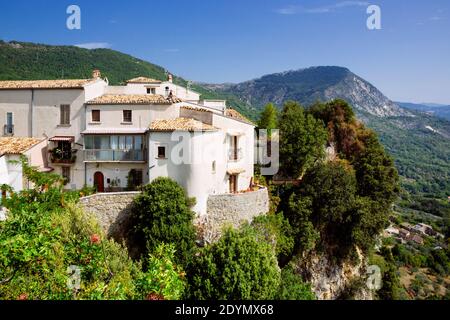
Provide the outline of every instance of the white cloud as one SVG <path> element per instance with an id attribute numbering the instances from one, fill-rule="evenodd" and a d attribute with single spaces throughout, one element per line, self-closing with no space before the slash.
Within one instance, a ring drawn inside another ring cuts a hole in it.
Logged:
<path id="1" fill-rule="evenodd" d="M 179 49 L 175 48 L 171 48 L 167 49 L 164 49 L 164 52 L 171 53 L 176 53 L 180 51 Z"/>
<path id="2" fill-rule="evenodd" d="M 297 14 L 298 12 L 301 7 L 297 6 L 286 6 L 288 7 L 281 8 L 276 10 L 277 13 L 285 15 L 290 15 Z"/>
<path id="3" fill-rule="evenodd" d="M 91 42 L 93 43 L 89 43 L 75 44 L 76 47 L 87 49 L 94 49 L 107 48 L 111 48 L 112 46 L 112 45 L 106 42 Z"/>
<path id="4" fill-rule="evenodd" d="M 281 8 L 276 10 L 277 14 L 290 15 L 298 14 L 302 13 L 317 14 L 334 12 L 338 9 L 350 7 L 360 7 L 369 6 L 371 3 L 364 1 L 343 1 L 332 5 L 312 8 L 307 8 L 300 6 L 296 5 L 292 5 Z"/>

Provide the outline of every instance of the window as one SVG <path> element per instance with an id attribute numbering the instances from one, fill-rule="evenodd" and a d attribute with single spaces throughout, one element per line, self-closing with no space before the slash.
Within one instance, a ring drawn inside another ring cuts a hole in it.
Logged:
<path id="1" fill-rule="evenodd" d="M 13 113 L 11 112 L 7 112 L 6 120 L 6 124 L 9 126 L 12 126 L 13 124 Z"/>
<path id="2" fill-rule="evenodd" d="M 11 112 L 7 112 L 6 115 L 6 124 L 4 130 L 4 134 L 7 135 L 13 135 L 14 133 L 13 117 L 13 113 Z"/>
<path id="3" fill-rule="evenodd" d="M 131 190 L 135 190 L 135 189 L 143 184 L 143 171 L 139 169 L 134 169 L 130 170 L 128 178 L 128 186 Z"/>
<path id="4" fill-rule="evenodd" d="M 165 95 L 168 96 L 170 91 L 170 88 L 169 87 L 165 87 Z"/>
<path id="5" fill-rule="evenodd" d="M 70 167 L 62 167 L 62 176 L 65 180 L 67 184 L 68 183 L 70 182 Z"/>
<path id="6" fill-rule="evenodd" d="M 60 108 L 60 125 L 70 125 L 70 105 L 61 105 Z"/>
<path id="7" fill-rule="evenodd" d="M 87 135 L 85 138 L 85 149 L 88 150 L 144 150 L 143 136 L 127 136 L 123 135 L 117 136 L 100 135 L 92 136 Z"/>
<path id="8" fill-rule="evenodd" d="M 92 110 L 92 115 L 91 113 L 92 118 L 92 122 L 100 122 L 100 110 Z"/>
<path id="9" fill-rule="evenodd" d="M 165 159 L 166 157 L 166 147 L 162 146 L 158 146 L 158 158 L 161 159 Z"/>
<path id="10" fill-rule="evenodd" d="M 156 94 L 156 89 L 154 88 L 147 88 L 147 94 L 154 94 L 152 95 Z"/>
<path id="11" fill-rule="evenodd" d="M 216 161 L 213 161 L 212 164 L 212 173 L 215 174 L 216 172 Z"/>
<path id="12" fill-rule="evenodd" d="M 238 144 L 238 136 L 231 136 L 230 153 L 230 160 L 235 161 L 239 159 Z"/>
<path id="13" fill-rule="evenodd" d="M 132 111 L 130 110 L 123 110 L 123 122 L 127 123 L 131 123 L 132 121 Z"/>

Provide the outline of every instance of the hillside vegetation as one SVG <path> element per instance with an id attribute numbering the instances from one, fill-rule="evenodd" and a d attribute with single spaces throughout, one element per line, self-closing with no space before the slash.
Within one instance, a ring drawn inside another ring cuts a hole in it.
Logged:
<path id="1" fill-rule="evenodd" d="M 103 77 L 107 77 L 111 85 L 124 84 L 126 80 L 141 76 L 145 76 L 159 80 L 167 80 L 166 70 L 162 67 L 117 51 L 108 49 L 97 49 L 91 50 L 70 46 L 54 46 L 39 44 L 19 42 L 11 42 L 7 43 L 0 40 L 0 80 L 22 80 L 55 79 L 67 78 L 72 79 L 83 79 L 92 77 L 92 70 L 99 69 Z M 203 99 L 226 99 L 231 107 L 251 118 L 251 113 L 249 107 L 231 94 L 219 93 L 196 84 L 192 84 L 191 88 L 201 94 Z M 187 80 L 180 77 L 174 76 L 174 82 L 183 86 L 187 86 Z"/>

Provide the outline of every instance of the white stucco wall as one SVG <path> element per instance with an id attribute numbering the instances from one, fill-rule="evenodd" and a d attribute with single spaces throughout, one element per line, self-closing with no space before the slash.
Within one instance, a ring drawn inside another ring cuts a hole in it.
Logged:
<path id="1" fill-rule="evenodd" d="M 254 173 L 254 127 L 253 125 L 231 119 L 227 117 L 215 114 L 213 116 L 213 126 L 221 128 L 222 138 L 222 148 L 227 149 L 226 160 L 227 158 L 226 170 L 235 169 L 244 169 L 245 171 L 238 176 L 238 187 L 239 191 L 247 190 L 249 186 Z M 241 149 L 241 156 L 238 161 L 228 161 L 228 153 L 231 142 L 230 140 L 232 135 L 238 135 L 238 148 Z"/>
<path id="2" fill-rule="evenodd" d="M 152 121 L 158 119 L 172 119 L 178 117 L 179 113 L 179 107 L 175 105 L 87 105 L 86 128 L 97 130 L 103 128 L 116 128 L 125 129 L 134 128 L 145 129 L 149 127 Z M 132 124 L 127 124 L 123 123 L 123 110 L 132 110 Z M 100 123 L 96 123 L 92 122 L 92 110 L 100 110 Z"/>
<path id="3" fill-rule="evenodd" d="M 27 137 L 31 136 L 30 125 L 29 127 L 30 116 L 31 90 L 0 90 L 0 136 L 3 136 L 4 131 L 4 126 L 6 123 L 6 116 L 7 112 L 12 112 L 13 114 L 14 136 L 23 137 Z"/>
<path id="4" fill-rule="evenodd" d="M 143 170 L 143 183 L 146 184 L 149 182 L 148 177 L 148 168 L 146 164 L 136 163 L 87 163 L 86 166 L 87 172 L 86 170 L 87 176 L 86 177 L 88 186 L 94 186 L 94 174 L 97 172 L 102 172 L 104 176 L 104 184 L 105 188 L 108 188 L 107 178 L 111 180 L 119 179 L 120 183 L 119 187 L 123 188 L 127 188 L 127 178 L 129 173 L 131 169 Z"/>
<path id="5" fill-rule="evenodd" d="M 0 185 L 4 184 L 8 185 L 13 188 L 13 190 L 17 192 L 23 190 L 23 180 L 22 169 L 20 164 L 12 164 L 8 161 L 19 161 L 20 157 L 17 155 L 5 155 L 0 157 Z"/>

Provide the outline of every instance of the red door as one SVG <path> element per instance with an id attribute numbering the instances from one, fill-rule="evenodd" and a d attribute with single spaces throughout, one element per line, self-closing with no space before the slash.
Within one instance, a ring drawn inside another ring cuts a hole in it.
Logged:
<path id="1" fill-rule="evenodd" d="M 96 188 L 98 190 L 96 191 L 101 193 L 104 192 L 104 177 L 103 173 L 99 172 L 96 172 L 94 175 L 94 185 Z"/>

